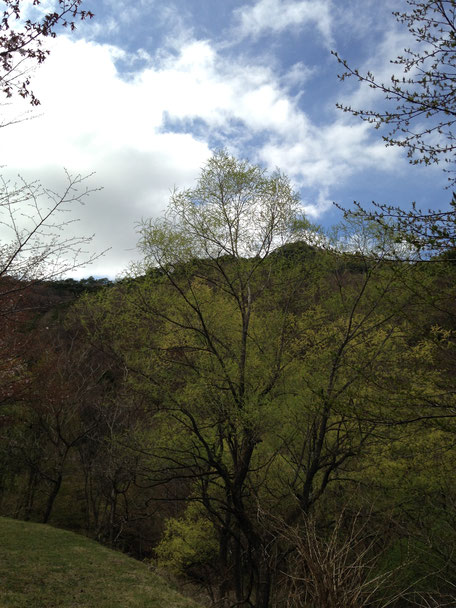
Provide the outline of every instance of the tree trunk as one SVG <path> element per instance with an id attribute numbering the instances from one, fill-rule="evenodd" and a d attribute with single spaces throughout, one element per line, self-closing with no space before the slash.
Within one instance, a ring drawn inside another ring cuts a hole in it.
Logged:
<path id="1" fill-rule="evenodd" d="M 25 505 L 24 520 L 26 521 L 30 520 L 31 514 L 33 508 L 35 493 L 37 485 L 37 474 L 34 469 L 30 469 L 26 495 Z"/>
<path id="2" fill-rule="evenodd" d="M 258 569 L 258 579 L 256 587 L 257 587 L 255 608 L 269 608 L 270 603 L 271 581 L 271 573 L 269 568 L 264 562 L 263 558 L 259 557 L 260 563 Z"/>
<path id="3" fill-rule="evenodd" d="M 47 502 L 45 513 L 43 519 L 43 523 L 48 523 L 49 519 L 50 518 L 55 501 L 60 489 L 62 481 L 62 475 L 61 471 L 58 475 L 56 480 L 52 480 L 53 488 Z"/>
<path id="4" fill-rule="evenodd" d="M 228 557 L 229 549 L 229 534 L 228 525 L 224 524 L 227 526 L 221 532 L 220 538 L 219 555 L 221 574 L 221 580 L 218 587 L 218 605 L 222 608 L 226 608 L 228 604 L 230 584 L 229 563 Z"/>

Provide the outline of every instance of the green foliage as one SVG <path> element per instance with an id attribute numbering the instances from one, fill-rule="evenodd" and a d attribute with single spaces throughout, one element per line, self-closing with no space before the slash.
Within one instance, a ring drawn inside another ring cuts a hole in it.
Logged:
<path id="1" fill-rule="evenodd" d="M 443 549 L 441 539 L 456 529 L 449 506 L 456 503 L 453 482 L 455 336 L 454 317 L 454 265 L 423 265 L 396 261 L 397 233 L 358 218 L 331 236 L 312 233 L 286 180 L 219 153 L 208 163 L 195 189 L 174 193 L 165 219 L 142 224 L 143 273 L 81 296 L 66 316 L 69 358 L 63 345 L 23 366 L 36 391 L 13 405 L 15 422 L 0 439 L 0 455 L 9 471 L 6 507 L 11 508 L 18 487 L 33 504 L 30 515 L 41 511 L 60 470 L 62 486 L 52 516 L 58 523 L 83 526 L 107 542 L 150 557 L 154 546 L 160 564 L 203 585 L 221 605 L 248 602 L 256 608 L 268 608 L 296 591 L 295 598 L 306 597 L 305 578 L 293 579 L 298 551 L 306 551 L 306 522 L 312 522 L 316 545 L 323 550 L 328 539 L 335 538 L 342 549 L 359 523 L 370 556 L 380 549 L 385 563 L 377 561 L 381 576 L 400 565 L 400 575 L 387 577 L 402 600 L 405 584 L 413 593 L 424 592 L 430 605 L 449 590 L 431 571 L 446 560 L 453 573 L 453 557 Z M 429 559 L 408 564 L 405 547 L 429 548 Z M 79 511 L 65 521 L 64 510 L 77 500 Z M 350 549 L 362 571 L 371 571 L 368 564 Z M 358 594 L 354 578 L 341 594 Z M 339 566 L 321 562 L 321 576 Z M 378 587 L 374 601 L 391 595 Z M 45 379 L 45 369 L 59 370 Z"/>
<path id="2" fill-rule="evenodd" d="M 368 457 L 378 449 L 380 437 L 393 438 L 392 428 L 403 419 L 424 416 L 438 379 L 432 370 L 437 352 L 433 339 L 423 336 L 412 343 L 408 314 L 417 303 L 403 285 L 414 280 L 415 267 L 392 261 L 389 234 L 359 221 L 347 228 L 339 247 L 320 248 L 296 242 L 291 219 L 277 225 L 280 238 L 290 242 L 275 249 L 276 239 L 267 222 L 254 220 L 264 201 L 256 198 L 255 183 L 263 193 L 264 173 L 219 154 L 208 164 L 196 189 L 173 195 L 169 212 L 163 221 L 143 224 L 141 242 L 148 264 L 155 263 L 159 269 L 84 302 L 89 307 L 90 331 L 125 361 L 130 389 L 146 398 L 149 426 L 135 437 L 144 459 L 143 485 L 181 483 L 174 490 L 181 499 L 191 495 L 205 508 L 197 519 L 192 512 L 171 520 L 159 549 L 160 558 L 175 569 L 196 575 L 191 565 L 211 562 L 206 552 L 218 542 L 218 568 L 222 571 L 221 594 L 235 588 L 239 602 L 248 591 L 249 576 L 255 581 L 257 602 L 261 593 L 259 573 L 266 566 L 263 555 L 271 546 L 271 531 L 258 521 L 258 507 L 293 523 L 298 514 L 314 510 L 330 488 L 341 484 L 344 478 L 361 481 L 360 472 L 369 470 Z M 273 202 L 292 219 L 296 200 L 287 198 Z M 269 197 L 263 213 L 271 213 Z M 300 236 L 309 239 L 308 225 Z"/>
<path id="3" fill-rule="evenodd" d="M 158 560 L 158 564 L 178 574 L 185 574 L 205 568 L 212 569 L 217 560 L 218 552 L 217 534 L 213 525 L 200 505 L 191 502 L 183 517 L 171 519 L 166 522 L 163 538 L 155 550 Z"/>
<path id="4" fill-rule="evenodd" d="M 146 264 L 159 267 L 163 270 L 174 269 L 177 264 L 183 264 L 196 260 L 209 260 L 213 262 L 226 256 L 236 260 L 235 269 L 239 266 L 242 258 L 265 258 L 274 248 L 306 236 L 310 237 L 311 226 L 302 214 L 297 193 L 293 191 L 288 179 L 278 171 L 269 177 L 260 167 L 235 159 L 222 150 L 211 158 L 202 172 L 196 188 L 182 191 L 174 190 L 165 218 L 145 221 L 140 225 L 140 249 L 144 252 Z"/>

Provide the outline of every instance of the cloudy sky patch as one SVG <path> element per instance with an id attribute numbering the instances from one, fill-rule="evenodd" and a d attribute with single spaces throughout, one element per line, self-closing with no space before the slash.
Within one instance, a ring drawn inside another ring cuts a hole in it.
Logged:
<path id="1" fill-rule="evenodd" d="M 387 1 L 383 9 L 369 1 L 347 0 L 344 14 L 329 0 L 261 0 L 249 2 L 232 1 L 216 4 L 209 0 L 183 0 L 165 5 L 150 0 L 133 3 L 122 0 L 100 0 L 95 7 L 87 0 L 86 7 L 97 13 L 92 23 L 81 23 L 75 35 L 61 35 L 50 42 L 51 55 L 33 76 L 34 91 L 42 102 L 33 119 L 2 129 L 3 144 L 0 153 L 4 175 L 41 179 L 58 188 L 65 168 L 73 174 L 95 174 L 90 181 L 103 188 L 92 195 L 89 203 L 78 211 L 81 231 L 95 233 L 94 246 L 99 250 L 111 247 L 110 252 L 79 275 L 115 276 L 121 274 L 135 254 L 137 221 L 164 212 L 171 188 L 193 186 L 200 169 L 213 150 L 222 147 L 271 169 L 281 168 L 300 190 L 306 211 L 323 224 L 336 220 L 332 201 L 348 204 L 355 199 L 396 203 L 424 199 L 438 188 L 445 201 L 444 178 L 439 172 L 409 166 L 401 150 L 384 147 L 377 131 L 335 108 L 337 100 L 360 105 L 379 102 L 372 92 L 353 82 L 341 84 L 336 77 L 341 70 L 329 49 L 344 52 L 358 66 L 370 66 L 384 76 L 393 71 L 387 59 L 408 41 L 396 26 Z M 30 108 L 18 101 L 4 110 L 3 116 L 17 116 Z M 375 29 L 366 32 L 358 23 L 371 20 L 375 9 Z"/>

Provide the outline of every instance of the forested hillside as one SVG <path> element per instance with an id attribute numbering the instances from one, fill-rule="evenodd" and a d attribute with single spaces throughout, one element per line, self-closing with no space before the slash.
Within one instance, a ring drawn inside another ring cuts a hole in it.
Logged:
<path id="1" fill-rule="evenodd" d="M 144 262 L 129 277 L 112 284 L 106 281 L 45 283 L 2 299 L 1 465 L 1 514 L 48 523 L 80 531 L 140 558 L 146 558 L 206 590 L 208 600 L 218 606 L 441 606 L 454 601 L 455 559 L 454 483 L 455 271 L 451 253 L 420 263 L 394 230 L 359 218 L 348 220 L 334 236 L 323 235 L 300 215 L 299 202 L 285 175 L 269 175 L 222 152 L 210 159 L 195 189 L 174 193 L 165 219 L 142 223 L 141 240 Z"/>
<path id="2" fill-rule="evenodd" d="M 68 70 L 93 90 L 94 120 L 103 130 L 89 130 L 86 99 L 56 101 L 47 130 L 61 129 L 56 153 L 86 167 L 85 148 L 107 164 L 113 185 L 95 219 L 119 238 L 107 275 L 113 277 L 130 240 L 117 234 L 128 213 L 142 209 L 151 172 L 154 192 L 149 214 L 137 224 L 139 256 L 118 279 L 72 277 L 84 265 L 104 258 L 90 247 L 94 237 L 79 236 L 66 212 L 98 191 L 83 174 L 67 172 L 64 187 L 45 186 L 38 180 L 0 178 L 0 531 L 6 539 L 0 545 L 0 596 L 12 606 L 194 605 L 158 583 L 146 567 L 120 553 L 141 560 L 209 608 L 438 608 L 456 605 L 456 196 L 442 210 L 433 199 L 427 209 L 382 202 L 339 207 L 341 223 L 325 230 L 308 219 L 326 213 L 330 188 L 362 173 L 359 192 L 370 179 L 415 175 L 400 154 L 388 157 L 348 120 L 328 121 L 326 83 L 299 89 L 327 69 L 326 59 L 312 65 L 321 40 L 327 56 L 337 28 L 350 24 L 348 57 L 364 56 L 368 29 L 382 56 L 404 39 L 402 30 L 385 28 L 380 38 L 374 13 L 360 23 L 361 3 L 347 2 L 341 13 L 334 3 L 309 0 L 239 3 L 220 17 L 210 38 L 210 21 L 183 34 L 192 3 L 179 15 L 154 5 L 154 23 L 171 28 L 154 51 L 129 46 L 147 29 L 147 45 L 153 37 L 147 23 L 133 31 L 147 6 L 121 11 L 121 3 L 100 3 L 105 22 L 71 43 L 68 34 L 95 16 L 77 0 L 33 1 L 3 0 L 0 31 L 0 95 L 13 103 L 20 97 L 35 107 L 41 102 L 31 87 L 30 70 L 43 64 L 50 53 L 81 59 L 81 71 Z M 377 127 L 386 146 L 405 151 L 412 166 L 444 164 L 449 186 L 455 186 L 455 134 L 456 0 L 406 0 L 394 15 L 412 42 L 392 62 L 396 72 L 389 80 L 357 67 L 333 50 L 344 71 L 338 78 L 356 82 L 338 108 Z M 287 37 L 308 24 L 308 64 L 278 51 L 291 45 Z M 189 188 L 173 188 L 166 211 L 161 207 L 164 183 L 177 166 Z M 43 81 L 66 90 L 67 65 L 64 59 Z M 196 181 L 187 156 L 206 158 L 220 140 L 223 144 L 205 162 Z M 31 139 L 55 159 L 55 143 L 31 130 Z M 20 138 L 20 162 L 29 169 L 39 162 Z M 153 100 L 129 95 L 134 85 L 154 89 Z M 3 103 L 1 128 L 26 122 L 23 114 L 10 120 Z M 107 117 L 119 98 L 128 110 L 121 119 Z M 240 160 L 228 150 L 249 152 L 264 165 Z M 264 169 L 280 158 L 292 175 Z M 243 45 L 242 60 L 231 64 L 235 39 Z M 107 36 L 131 32 L 120 49 Z M 263 47 L 274 49 L 257 64 L 249 63 Z M 305 185 L 317 198 L 302 200 Z M 42 175 L 54 175 L 43 159 Z M 116 207 L 116 197 L 125 197 L 124 208 Z M 284 57 L 288 70 L 277 76 Z"/>

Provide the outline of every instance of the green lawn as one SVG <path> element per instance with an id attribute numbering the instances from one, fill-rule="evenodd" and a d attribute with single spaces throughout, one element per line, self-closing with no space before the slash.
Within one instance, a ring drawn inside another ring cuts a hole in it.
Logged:
<path id="1" fill-rule="evenodd" d="M 194 602 L 181 596 L 143 564 L 123 554 L 109 549 L 82 536 L 46 525 L 0 518 L 0 608 L 156 608 L 198 608 Z"/>

